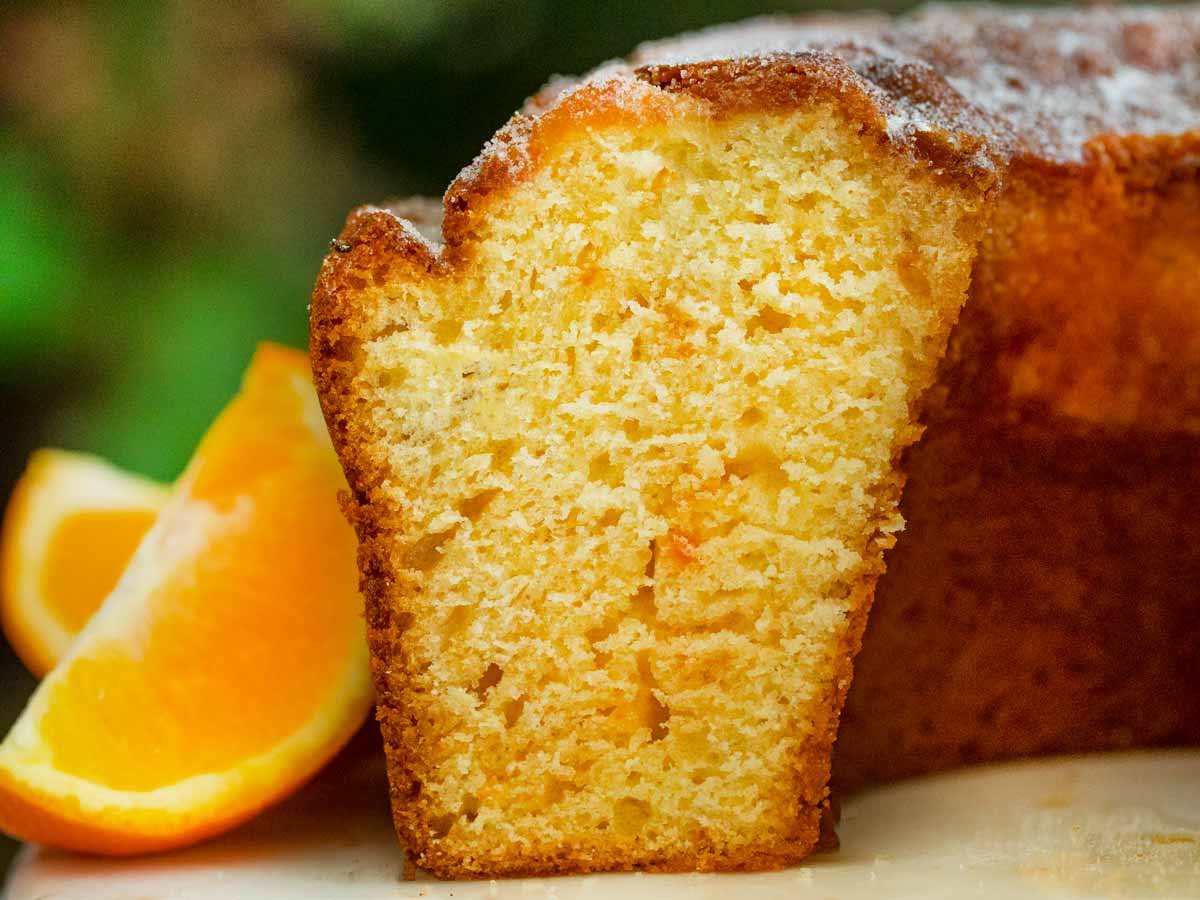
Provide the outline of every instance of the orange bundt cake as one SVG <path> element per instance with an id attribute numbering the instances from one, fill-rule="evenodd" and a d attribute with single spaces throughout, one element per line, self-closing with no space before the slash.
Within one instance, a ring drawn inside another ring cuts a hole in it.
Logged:
<path id="1" fill-rule="evenodd" d="M 558 83 L 531 100 L 448 190 L 440 231 L 422 206 L 416 224 L 383 207 L 356 210 L 326 260 L 313 295 L 311 351 L 325 415 L 352 488 L 344 507 L 357 529 L 372 655 L 397 828 L 414 863 L 449 878 L 620 869 L 709 870 L 781 867 L 812 851 L 827 802 L 832 742 L 884 555 L 901 529 L 902 458 L 915 477 L 904 508 L 916 527 L 897 549 L 845 723 L 837 772 L 846 783 L 1027 749 L 1159 737 L 1126 725 L 1142 714 L 1117 698 L 1093 716 L 1071 712 L 1092 737 L 1070 744 L 1021 692 L 1126 690 L 1111 648 L 1080 628 L 1114 628 L 1129 605 L 1147 615 L 1136 646 L 1165 655 L 1163 667 L 1137 659 L 1134 674 L 1182 688 L 1195 669 L 1169 642 L 1181 602 L 1156 591 L 1186 584 L 1189 500 L 1195 500 L 1200 403 L 1196 262 L 1200 7 L 1173 9 L 1034 13 L 936 9 L 898 20 L 875 16 L 757 21 L 652 45 L 575 83 Z M 1155 728 L 1194 720 L 1194 697 L 1150 709 Z M 1173 555 L 1130 564 L 1121 545 Z M 1048 727 L 1013 741 L 1026 719 Z M 988 631 L 1012 645 L 994 653 Z"/>

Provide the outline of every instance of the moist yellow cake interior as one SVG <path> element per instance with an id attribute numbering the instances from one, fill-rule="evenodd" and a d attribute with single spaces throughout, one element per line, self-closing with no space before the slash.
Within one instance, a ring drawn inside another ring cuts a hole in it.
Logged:
<path id="1" fill-rule="evenodd" d="M 778 844 L 813 798 L 796 792 L 796 774 L 818 733 L 828 729 L 839 649 L 860 581 L 877 573 L 880 548 L 897 527 L 895 454 L 916 437 L 912 406 L 932 371 L 968 284 L 978 200 L 949 181 L 894 155 L 824 106 L 777 114 L 677 115 L 668 123 L 606 123 L 555 142 L 525 180 L 491 198 L 447 276 L 399 278 L 363 289 L 374 334 L 363 344 L 354 391 L 365 400 L 372 431 L 392 438 L 366 450 L 393 477 L 381 490 L 403 517 L 394 552 L 402 562 L 394 593 L 405 631 L 389 665 L 402 666 L 419 745 L 407 754 L 435 840 L 467 869 L 529 843 L 651 860 L 705 847 L 722 853 L 750 843 Z"/>

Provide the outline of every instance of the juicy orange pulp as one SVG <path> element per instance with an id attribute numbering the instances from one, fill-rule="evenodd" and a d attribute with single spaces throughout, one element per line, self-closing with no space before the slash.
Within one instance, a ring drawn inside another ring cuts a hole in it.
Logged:
<path id="1" fill-rule="evenodd" d="M 51 669 L 114 586 L 134 551 L 168 497 L 167 487 L 122 471 L 90 455 L 50 449 L 35 452 L 12 494 L 0 539 L 0 616 L 6 636 L 31 671 L 40 676 Z"/>
<path id="2" fill-rule="evenodd" d="M 62 624 L 75 633 L 79 632 L 115 585 L 137 546 L 157 516 L 157 511 L 131 510 L 127 511 L 87 511 L 76 513 L 63 520 L 50 541 L 41 574 L 41 592 L 48 608 Z M 86 550 L 86 559 L 80 559 L 80 550 Z"/>

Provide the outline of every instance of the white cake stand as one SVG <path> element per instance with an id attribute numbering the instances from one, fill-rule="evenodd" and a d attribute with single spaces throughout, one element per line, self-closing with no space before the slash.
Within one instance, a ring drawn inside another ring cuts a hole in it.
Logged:
<path id="1" fill-rule="evenodd" d="M 913 780 L 860 793 L 843 804 L 840 851 L 817 855 L 801 866 L 776 873 L 721 875 L 612 875 L 484 882 L 402 881 L 404 860 L 392 834 L 380 761 L 373 753 L 345 759 L 294 799 L 234 833 L 187 851 L 128 861 L 98 860 L 26 847 L 9 876 L 7 900 L 404 900 L 408 898 L 555 898 L 559 900 L 766 900 L 770 898 L 920 898 L 924 900 L 1115 897 L 1200 899 L 1200 751 L 1159 751 L 1062 758 L 979 768 Z"/>

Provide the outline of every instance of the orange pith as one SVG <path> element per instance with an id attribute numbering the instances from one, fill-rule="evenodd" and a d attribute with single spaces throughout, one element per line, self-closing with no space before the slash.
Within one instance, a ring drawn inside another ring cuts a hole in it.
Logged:
<path id="1" fill-rule="evenodd" d="M 90 852 L 125 853 L 177 846 L 231 826 L 299 785 L 355 731 L 371 704 L 352 532 L 341 517 L 335 497 L 343 479 L 317 413 L 305 356 L 282 348 L 263 347 L 249 369 L 241 392 L 214 424 L 111 595 L 34 697 L 0 750 L 0 827 L 18 837 Z"/>
<path id="2" fill-rule="evenodd" d="M 59 524 L 47 547 L 41 575 L 41 590 L 48 610 L 65 626 L 78 633 L 114 586 L 137 546 L 157 516 L 157 510 L 87 510 L 70 515 Z M 80 558 L 81 551 L 86 551 L 86 557 Z"/>

